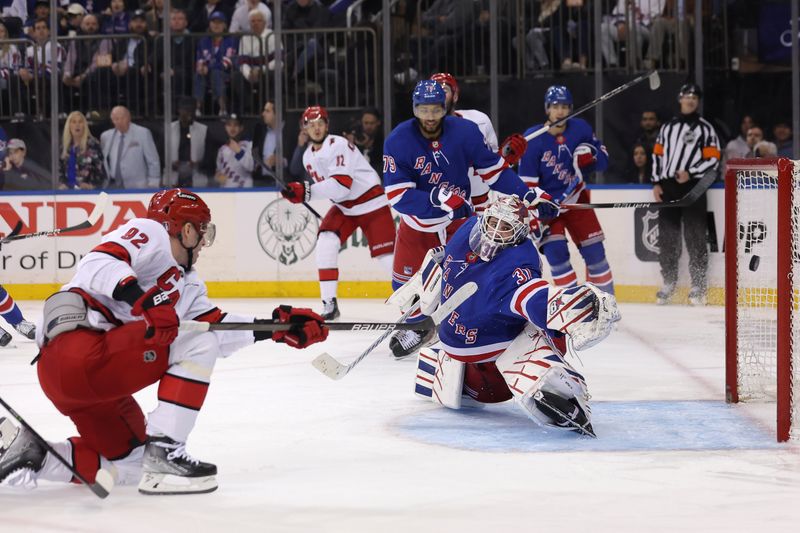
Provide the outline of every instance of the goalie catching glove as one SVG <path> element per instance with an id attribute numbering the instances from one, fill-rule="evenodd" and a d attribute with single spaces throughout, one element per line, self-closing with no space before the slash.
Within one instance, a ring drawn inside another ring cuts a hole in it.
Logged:
<path id="1" fill-rule="evenodd" d="M 284 189 L 279 192 L 284 198 L 293 203 L 297 204 L 309 201 L 311 196 L 311 188 L 306 182 L 289 182 Z"/>
<path id="2" fill-rule="evenodd" d="M 569 335 L 576 350 L 581 350 L 595 345 L 607 337 L 616 322 L 621 318 L 615 297 L 611 294 L 604 292 L 591 283 L 575 287 L 563 288 L 550 287 L 548 290 L 547 327 Z"/>
<path id="3" fill-rule="evenodd" d="M 499 155 L 504 158 L 508 165 L 512 166 L 518 163 L 526 151 L 528 143 L 524 136 L 518 133 L 515 133 L 508 136 L 502 143 L 498 151 Z"/>
<path id="4" fill-rule="evenodd" d="M 253 331 L 256 341 L 271 339 L 275 342 L 285 343 L 295 348 L 300 349 L 325 340 L 328 336 L 329 330 L 325 325 L 321 316 L 307 308 L 296 308 L 286 305 L 282 305 L 274 309 L 272 319 L 255 319 L 254 322 L 263 324 L 280 323 L 292 324 L 291 329 L 284 331 Z"/>

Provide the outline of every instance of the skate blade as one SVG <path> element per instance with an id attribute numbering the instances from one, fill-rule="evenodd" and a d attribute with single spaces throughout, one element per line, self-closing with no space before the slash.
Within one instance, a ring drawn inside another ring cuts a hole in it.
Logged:
<path id="1" fill-rule="evenodd" d="M 146 495 L 180 495 L 210 493 L 216 490 L 218 486 L 215 476 L 192 477 L 178 476 L 169 474 L 150 472 L 144 472 L 138 487 L 139 492 Z"/>

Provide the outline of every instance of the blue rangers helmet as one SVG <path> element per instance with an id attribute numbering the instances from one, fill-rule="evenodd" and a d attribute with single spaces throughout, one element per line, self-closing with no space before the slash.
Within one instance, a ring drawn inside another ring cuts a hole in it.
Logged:
<path id="1" fill-rule="evenodd" d="M 412 98 L 413 106 L 424 105 L 441 105 L 444 109 L 446 100 L 446 94 L 444 90 L 436 80 L 422 80 L 418 82 L 412 94 Z"/>
<path id="2" fill-rule="evenodd" d="M 571 106 L 573 105 L 573 99 L 569 90 L 564 85 L 554 85 L 549 87 L 546 91 L 544 99 L 544 107 L 545 113 L 552 104 L 565 104 Z"/>

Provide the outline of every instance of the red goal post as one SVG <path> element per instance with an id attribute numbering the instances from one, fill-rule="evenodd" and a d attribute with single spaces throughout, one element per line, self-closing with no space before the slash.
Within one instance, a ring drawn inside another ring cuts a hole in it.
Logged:
<path id="1" fill-rule="evenodd" d="M 800 161 L 781 159 L 739 159 L 728 161 L 725 172 L 725 212 L 726 398 L 728 402 L 751 401 L 776 401 L 777 440 L 781 442 L 800 438 L 800 313 L 800 273 L 794 274 L 800 263 Z"/>

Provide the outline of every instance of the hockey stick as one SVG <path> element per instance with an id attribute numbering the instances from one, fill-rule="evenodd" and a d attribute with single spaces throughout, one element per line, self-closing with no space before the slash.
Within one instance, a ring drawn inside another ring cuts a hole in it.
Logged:
<path id="1" fill-rule="evenodd" d="M 277 173 L 273 174 L 259 157 L 253 157 L 257 160 L 263 171 L 269 173 L 275 180 L 279 184 L 284 188 L 288 187 L 287 186 L 285 181 L 278 179 Z M 304 201 L 301 203 L 318 219 L 322 218 L 320 214 L 306 202 Z"/>
<path id="2" fill-rule="evenodd" d="M 355 360 L 348 364 L 341 363 L 327 353 L 322 353 L 312 361 L 312 365 L 319 371 L 331 379 L 336 380 L 342 379 L 346 375 L 390 335 L 392 329 L 384 333 L 377 339 L 361 354 Z M 478 285 L 474 282 L 468 282 L 452 294 L 430 317 L 435 327 L 460 305 L 478 291 Z M 409 309 L 398 321 L 398 325 L 406 320 L 417 308 L 417 304 Z M 419 322 L 415 326 L 420 329 Z"/>
<path id="3" fill-rule="evenodd" d="M 108 496 L 114 485 L 114 478 L 106 469 L 99 468 L 95 476 L 95 482 L 91 483 L 75 468 L 65 459 L 8 404 L 0 396 L 0 403 L 18 422 L 24 426 L 47 451 L 49 453 L 70 470 L 73 475 L 84 484 L 97 496 L 102 499 Z"/>
<path id="4" fill-rule="evenodd" d="M 569 204 L 563 204 L 559 207 L 563 209 L 590 209 L 613 208 L 645 208 L 656 209 L 678 207 L 684 207 L 692 204 L 700 198 L 708 189 L 715 180 L 716 176 L 713 171 L 709 171 L 702 177 L 686 195 L 679 199 L 663 202 L 625 202 L 603 203 Z"/>
<path id="5" fill-rule="evenodd" d="M 552 124 L 547 124 L 525 136 L 525 140 L 529 141 L 547 132 L 550 128 L 559 126 L 568 120 L 579 115 L 601 103 L 606 101 L 620 93 L 647 79 L 651 90 L 657 90 L 660 86 L 660 78 L 657 71 L 653 70 L 634 79 L 612 90 L 578 109 L 562 119 Z"/>
<path id="6" fill-rule="evenodd" d="M 57 236 L 61 234 L 90 228 L 96 224 L 104 212 L 108 201 L 108 194 L 102 191 L 98 196 L 95 206 L 87 219 L 76 225 L 60 228 L 50 231 L 45 231 L 33 233 L 10 235 L 0 239 L 0 244 L 4 244 L 18 240 L 46 236 Z"/>
<path id="7" fill-rule="evenodd" d="M 180 331 L 195 331 L 199 332 L 212 331 L 287 331 L 300 324 L 282 323 L 261 323 L 239 322 L 227 322 L 213 323 L 198 321 L 180 321 Z M 430 329 L 435 326 L 432 318 L 428 317 L 421 322 L 409 323 L 381 322 L 329 322 L 324 324 L 330 331 L 384 331 Z"/>

